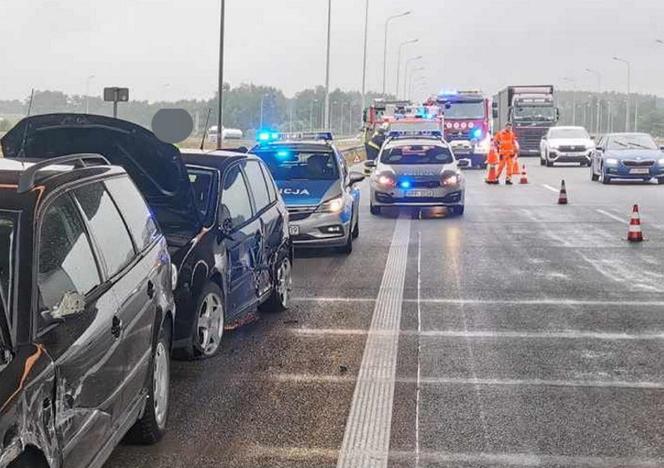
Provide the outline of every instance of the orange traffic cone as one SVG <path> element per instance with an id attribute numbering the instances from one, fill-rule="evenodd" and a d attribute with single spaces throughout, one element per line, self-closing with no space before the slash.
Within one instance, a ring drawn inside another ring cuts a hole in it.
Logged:
<path id="1" fill-rule="evenodd" d="M 559 197 L 558 204 L 563 205 L 564 205 L 568 204 L 568 200 L 565 182 L 566 181 L 562 180 L 561 185 L 560 193 Z"/>
<path id="2" fill-rule="evenodd" d="M 520 174 L 520 166 L 517 155 L 513 159 L 512 174 L 516 175 Z"/>
<path id="3" fill-rule="evenodd" d="M 643 234 L 641 228 L 639 209 L 637 204 L 633 205 L 633 209 L 630 221 L 628 233 L 627 240 L 631 242 L 640 242 L 644 240 Z"/>
<path id="4" fill-rule="evenodd" d="M 528 184 L 528 178 L 526 169 L 526 165 L 524 164 L 522 167 L 520 182 L 520 184 Z"/>
<path id="5" fill-rule="evenodd" d="M 488 184 L 498 184 L 499 182 L 498 180 L 497 165 L 500 161 L 497 153 L 494 148 L 491 148 L 487 156 L 487 166 L 488 170 L 487 175 L 485 182 Z"/>

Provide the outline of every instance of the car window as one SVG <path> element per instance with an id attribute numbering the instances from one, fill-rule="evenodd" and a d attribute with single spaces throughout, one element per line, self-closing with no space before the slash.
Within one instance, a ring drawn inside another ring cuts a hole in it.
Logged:
<path id="1" fill-rule="evenodd" d="M 337 180 L 339 176 L 336 160 L 336 155 L 331 150 L 317 151 L 300 151 L 296 149 L 280 148 L 281 149 L 273 148 L 259 150 L 256 153 L 265 163 L 269 167 L 274 179 L 278 181 L 299 180 Z"/>
<path id="2" fill-rule="evenodd" d="M 122 218 L 109 194 L 101 183 L 94 183 L 75 190 L 74 192 L 90 225 L 91 233 L 100 250 L 107 268 L 107 273 L 111 278 L 131 261 L 135 254 L 129 234 Z"/>
<path id="3" fill-rule="evenodd" d="M 615 150 L 656 150 L 658 149 L 657 145 L 651 136 L 646 134 L 627 134 L 623 135 L 615 135 L 609 140 L 608 149 Z"/>
<path id="4" fill-rule="evenodd" d="M 217 202 L 217 198 L 214 193 L 215 189 L 215 171 L 191 166 L 187 166 L 188 176 L 192 186 L 197 207 L 203 218 L 207 220 L 214 207 Z"/>
<path id="5" fill-rule="evenodd" d="M 415 164 L 448 164 L 453 162 L 452 152 L 447 148 L 440 146 L 423 144 L 425 145 L 413 145 L 395 146 L 387 148 L 381 153 L 381 162 L 394 165 L 400 164 L 404 165 Z"/>
<path id="6" fill-rule="evenodd" d="M 156 223 L 142 196 L 138 190 L 128 177 L 122 177 L 108 180 L 104 183 L 116 203 L 132 235 L 135 244 L 138 250 L 142 251 L 149 246 L 158 237 L 159 233 Z"/>
<path id="7" fill-rule="evenodd" d="M 100 284 L 100 276 L 94 255 L 79 212 L 70 196 L 60 196 L 46 211 L 44 215 L 39 238 L 38 253 L 38 288 L 40 304 L 40 310 L 52 310 L 56 309 L 67 293 L 87 294 Z"/>
<path id="8" fill-rule="evenodd" d="M 15 262 L 16 226 L 15 217 L 10 213 L 0 211 L 0 304 L 6 311 L 10 310 L 9 304 L 11 303 L 11 293 L 13 282 L 13 274 Z"/>
<path id="9" fill-rule="evenodd" d="M 552 128 L 549 132 L 550 138 L 555 139 L 567 139 L 565 138 L 574 139 L 589 139 L 590 137 L 585 129 L 565 128 Z"/>
<path id="10" fill-rule="evenodd" d="M 267 168 L 264 163 L 259 163 L 264 176 L 268 189 L 270 200 L 272 203 L 278 199 L 277 194 L 277 190 L 273 178 L 271 174 Z"/>
<path id="11" fill-rule="evenodd" d="M 260 211 L 270 204 L 270 197 L 265 179 L 259 164 L 257 161 L 247 161 L 245 168 L 245 173 L 256 203 L 256 210 Z"/>
<path id="12" fill-rule="evenodd" d="M 235 165 L 225 174 L 221 202 L 221 219 L 230 219 L 233 227 L 239 226 L 251 219 L 253 215 L 249 193 L 239 165 Z"/>

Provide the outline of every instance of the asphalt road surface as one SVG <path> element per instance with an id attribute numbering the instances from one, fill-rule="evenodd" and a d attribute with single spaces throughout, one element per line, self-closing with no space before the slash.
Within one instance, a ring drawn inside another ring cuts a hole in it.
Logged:
<path id="1" fill-rule="evenodd" d="M 152 447 L 120 445 L 106 467 L 338 467 L 664 466 L 664 186 L 617 183 L 607 186 L 591 182 L 588 168 L 568 167 L 544 168 L 529 158 L 530 185 L 486 186 L 481 172 L 467 172 L 466 216 L 448 219 L 424 212 L 421 220 L 395 212 L 379 217 L 370 216 L 365 195 L 361 215 L 361 234 L 350 257 L 330 253 L 301 252 L 295 265 L 294 304 L 287 313 L 261 316 L 257 322 L 227 334 L 222 353 L 208 362 L 173 362 L 171 410 L 167 437 Z M 626 243 L 627 224 L 633 203 L 640 203 L 645 243 Z M 558 188 L 563 177 L 567 183 L 570 205 L 557 206 Z"/>

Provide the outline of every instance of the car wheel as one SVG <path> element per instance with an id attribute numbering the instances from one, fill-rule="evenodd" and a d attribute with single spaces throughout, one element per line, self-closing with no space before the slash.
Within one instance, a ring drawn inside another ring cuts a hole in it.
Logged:
<path id="1" fill-rule="evenodd" d="M 128 439 L 134 443 L 147 444 L 154 444 L 162 438 L 165 432 L 169 406 L 170 380 L 170 364 L 171 332 L 170 327 L 167 322 L 162 328 L 154 350 L 151 368 L 151 377 L 149 382 L 147 403 L 143 415 L 134 425 L 127 434 Z"/>
<path id="2" fill-rule="evenodd" d="M 217 284 L 210 281 L 202 289 L 195 302 L 194 309 L 195 316 L 192 324 L 191 337 L 191 343 L 188 347 L 177 353 L 177 358 L 181 355 L 186 359 L 205 359 L 214 356 L 219 350 L 223 336 L 225 323 L 225 312 L 223 294 L 221 290 Z"/>
<path id="3" fill-rule="evenodd" d="M 373 215 L 380 215 L 381 213 L 381 207 L 377 206 L 375 206 L 372 204 L 370 204 L 370 213 Z"/>
<path id="4" fill-rule="evenodd" d="M 659 185 L 663 185 L 664 183 L 664 177 L 658 177 L 656 180 Z"/>
<path id="5" fill-rule="evenodd" d="M 457 216 L 463 216 L 465 209 L 465 205 L 461 205 L 453 208 L 453 214 Z"/>
<path id="6" fill-rule="evenodd" d="M 357 218 L 352 231 L 352 235 L 353 239 L 357 239 L 358 238 L 360 234 L 359 221 L 359 214 Z"/>
<path id="7" fill-rule="evenodd" d="M 603 167 L 601 167 L 600 170 L 599 179 L 601 183 L 606 185 L 610 184 L 611 180 L 611 178 L 607 175 L 606 175 Z"/>
<path id="8" fill-rule="evenodd" d="M 261 310 L 268 312 L 282 312 L 288 309 L 290 305 L 290 298 L 292 287 L 292 265 L 291 260 L 288 255 L 284 255 L 278 263 L 274 277 L 275 279 L 272 293 L 265 303 L 261 305 Z"/>
<path id="9" fill-rule="evenodd" d="M 591 164 L 591 180 L 593 181 L 597 181 L 599 179 L 599 175 L 595 173 L 594 169 Z"/>
<path id="10" fill-rule="evenodd" d="M 353 238 L 352 233 L 349 233 L 347 237 L 346 243 L 340 249 L 341 254 L 349 255 L 352 253 L 353 249 Z"/>
<path id="11" fill-rule="evenodd" d="M 548 167 L 552 167 L 554 166 L 554 162 L 548 159 L 548 158 L 547 156 L 546 162 L 546 166 Z"/>
<path id="12" fill-rule="evenodd" d="M 540 158 L 540 164 L 541 166 L 545 166 L 546 163 L 544 158 L 541 155 Z"/>

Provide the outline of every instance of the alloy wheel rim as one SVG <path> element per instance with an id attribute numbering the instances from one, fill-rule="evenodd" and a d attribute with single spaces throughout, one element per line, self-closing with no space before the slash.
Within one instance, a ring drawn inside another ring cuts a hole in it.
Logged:
<path id="1" fill-rule="evenodd" d="M 163 427 L 166 419 L 169 401 L 168 389 L 169 383 L 169 370 L 168 353 L 163 343 L 160 341 L 157 345 L 154 361 L 154 375 L 153 394 L 155 418 L 159 427 Z"/>
<path id="2" fill-rule="evenodd" d="M 292 286 L 291 265 L 289 259 L 285 258 L 280 265 L 277 274 L 277 293 L 282 306 L 288 307 L 290 298 L 290 293 Z"/>
<path id="3" fill-rule="evenodd" d="M 201 304 L 198 314 L 198 322 L 197 326 L 198 342 L 201 351 L 206 355 L 211 355 L 215 353 L 219 346 L 223 335 L 224 323 L 224 316 L 221 298 L 216 293 L 210 293 L 204 299 Z"/>

